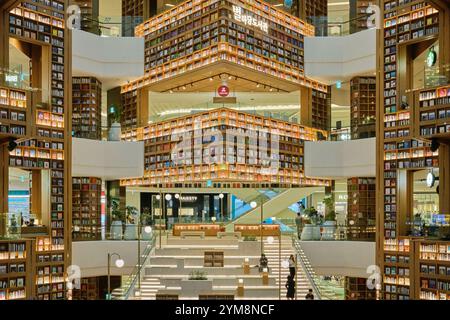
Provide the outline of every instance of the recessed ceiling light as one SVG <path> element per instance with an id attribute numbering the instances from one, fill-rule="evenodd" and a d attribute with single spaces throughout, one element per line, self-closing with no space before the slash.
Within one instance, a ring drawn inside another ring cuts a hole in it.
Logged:
<path id="1" fill-rule="evenodd" d="M 208 79 L 211 81 L 213 81 L 213 78 L 211 77 Z"/>
<path id="2" fill-rule="evenodd" d="M 186 86 L 183 86 L 182 89 L 185 90 L 186 90 Z"/>

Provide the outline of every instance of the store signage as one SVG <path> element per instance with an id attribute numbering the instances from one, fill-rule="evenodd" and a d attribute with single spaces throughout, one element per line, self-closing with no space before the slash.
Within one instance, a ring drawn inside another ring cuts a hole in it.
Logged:
<path id="1" fill-rule="evenodd" d="M 234 19 L 238 21 L 242 22 L 246 25 L 252 26 L 260 28 L 264 32 L 268 33 L 268 23 L 252 15 L 249 15 L 243 14 L 243 10 L 240 6 L 233 5 L 233 7 Z"/>
<path id="2" fill-rule="evenodd" d="M 7 74 L 5 76 L 5 81 L 8 82 L 13 82 L 17 83 L 18 81 L 19 80 L 17 75 Z"/>
<path id="3" fill-rule="evenodd" d="M 228 96 L 230 92 L 229 88 L 225 85 L 223 85 L 218 88 L 218 95 L 222 97 L 226 97 Z"/>
<path id="4" fill-rule="evenodd" d="M 180 197 L 181 201 L 186 202 L 196 202 L 198 198 L 196 197 L 198 196 L 182 196 Z"/>

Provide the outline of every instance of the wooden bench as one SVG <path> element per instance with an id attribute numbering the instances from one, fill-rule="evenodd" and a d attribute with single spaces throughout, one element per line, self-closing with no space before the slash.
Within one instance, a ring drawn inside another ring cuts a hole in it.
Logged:
<path id="1" fill-rule="evenodd" d="M 205 235 L 205 232 L 203 231 L 181 231 L 180 233 L 180 237 L 184 239 L 185 238 L 188 236 L 194 236 L 199 237 L 203 239 L 204 239 Z"/>
<path id="2" fill-rule="evenodd" d="M 228 237 L 226 236 L 232 237 L 236 237 L 234 238 L 240 239 L 242 236 L 241 232 L 218 232 L 217 234 L 217 238 L 222 239 L 222 237 Z"/>

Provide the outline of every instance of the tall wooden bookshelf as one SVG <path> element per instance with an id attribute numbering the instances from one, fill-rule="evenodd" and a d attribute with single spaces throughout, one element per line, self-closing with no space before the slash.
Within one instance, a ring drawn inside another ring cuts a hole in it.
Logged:
<path id="1" fill-rule="evenodd" d="M 326 25 L 328 14 L 328 0 L 304 0 L 300 2 L 300 6 L 301 18 L 310 23 L 318 26 L 316 27 L 322 27 L 322 25 Z"/>
<path id="2" fill-rule="evenodd" d="M 318 90 L 312 89 L 312 102 L 311 111 L 312 117 L 311 126 L 318 129 L 327 130 L 327 131 L 331 129 L 331 87 L 329 87 L 326 93 Z"/>
<path id="3" fill-rule="evenodd" d="M 102 183 L 101 179 L 92 177 L 72 177 L 72 237 L 73 241 L 94 240 L 101 240 L 101 187 Z"/>
<path id="4" fill-rule="evenodd" d="M 157 4 L 152 3 L 157 1 L 145 0 L 122 0 L 122 30 L 123 36 L 134 36 L 134 29 L 137 25 L 141 23 L 150 17 L 152 9 Z"/>
<path id="5" fill-rule="evenodd" d="M 368 289 L 367 282 L 367 278 L 351 277 L 345 277 L 345 300 L 376 300 L 376 289 Z"/>
<path id="6" fill-rule="evenodd" d="M 81 12 L 81 30 L 95 34 L 100 35 L 99 18 L 99 0 L 69 0 L 70 5 L 79 5 Z"/>
<path id="7" fill-rule="evenodd" d="M 442 155 L 430 149 L 430 140 L 424 139 L 420 135 L 427 136 L 427 131 L 418 131 L 416 115 L 425 110 L 416 111 L 428 103 L 411 90 L 412 77 L 411 66 L 414 51 L 426 48 L 429 42 L 439 40 L 443 51 L 441 63 L 448 63 L 448 25 L 449 21 L 448 8 L 441 8 L 442 2 L 434 1 L 412 1 L 386 0 L 382 2 L 383 27 L 380 31 L 378 61 L 380 72 L 377 85 L 378 90 L 377 127 L 377 152 L 378 156 L 377 167 L 377 248 L 383 248 L 377 251 L 377 262 L 381 267 L 383 275 L 381 298 L 391 300 L 403 300 L 436 297 L 421 292 L 433 291 L 423 287 L 432 285 L 420 272 L 420 244 L 427 239 L 410 237 L 407 221 L 411 221 L 412 209 L 413 171 L 442 167 Z M 423 116 L 422 121 L 429 121 L 429 114 Z M 444 280 L 449 277 L 443 275 Z M 444 174 L 445 170 L 439 171 Z"/>
<path id="8" fill-rule="evenodd" d="M 195 187 L 207 187 L 209 179 L 215 183 L 220 182 L 222 187 L 234 188 L 245 187 L 293 187 L 321 185 L 330 185 L 328 180 L 309 178 L 304 176 L 304 141 L 317 141 L 319 134 L 326 138 L 326 131 L 225 108 L 218 108 L 213 110 L 168 120 L 131 130 L 123 131 L 122 140 L 145 142 L 144 161 L 145 176 L 141 178 L 121 180 L 121 185 L 142 185 L 158 187 L 164 185 L 168 187 L 191 187 L 195 183 Z M 278 140 L 278 171 L 264 170 L 269 164 L 264 157 L 264 143 L 256 144 L 258 131 L 262 140 L 270 136 L 273 144 Z M 191 135 L 193 143 L 189 146 L 178 142 L 181 131 L 185 137 Z"/>
<path id="9" fill-rule="evenodd" d="M 101 113 L 102 91 L 102 85 L 100 81 L 94 77 L 72 77 L 72 128 L 73 136 L 79 138 L 83 138 L 97 140 L 101 140 Z"/>
<path id="10" fill-rule="evenodd" d="M 25 299 L 31 295 L 32 282 L 31 257 L 31 241 L 27 240 L 0 240 L 0 300 L 20 300 Z"/>
<path id="11" fill-rule="evenodd" d="M 348 229 L 347 236 L 347 240 L 374 241 L 375 239 L 376 225 L 375 227 L 376 212 L 375 208 L 376 202 L 376 195 L 375 191 L 376 187 L 375 178 L 350 178 L 347 183 L 348 193 L 348 202 L 347 225 Z"/>
<path id="12" fill-rule="evenodd" d="M 368 29 L 369 14 L 368 10 L 371 5 L 378 5 L 378 0 L 350 0 L 350 32 L 353 33 L 359 32 Z"/>
<path id="13" fill-rule="evenodd" d="M 350 103 L 351 107 L 350 115 L 351 119 L 351 131 L 352 139 L 357 139 L 375 137 L 376 101 L 376 77 L 356 77 L 351 79 L 350 86 L 350 91 L 351 99 Z"/>
<path id="14" fill-rule="evenodd" d="M 31 113 L 30 100 L 30 95 L 27 91 L 0 85 L 0 140 L 5 140 L 11 138 L 22 138 L 30 134 Z"/>
<path id="15" fill-rule="evenodd" d="M 99 277 L 89 277 L 87 278 L 81 278 L 80 281 L 80 288 L 78 289 L 74 289 L 73 294 L 73 300 L 100 300 L 100 294 L 99 281 L 100 281 Z"/>
<path id="16" fill-rule="evenodd" d="M 26 292 L 27 298 L 34 297 L 47 300 L 64 299 L 66 295 L 65 280 L 65 268 L 70 262 L 71 251 L 69 230 L 71 222 L 66 217 L 71 205 L 70 197 L 71 191 L 70 175 L 71 141 L 70 133 L 71 127 L 71 110 L 67 107 L 71 98 L 71 80 L 69 76 L 71 65 L 69 43 L 65 26 L 67 1 L 29 1 L 17 1 L 17 6 L 10 10 L 8 19 L 2 19 L 9 14 L 2 15 L 0 19 L 2 33 L 6 31 L 7 35 L 3 34 L 1 38 L 5 40 L 0 45 L 3 66 L 9 66 L 8 50 L 3 50 L 8 42 L 8 37 L 19 43 L 33 47 L 29 52 L 33 67 L 31 71 L 31 86 L 39 88 L 49 88 L 48 92 L 44 90 L 35 91 L 31 95 L 33 109 L 29 117 L 31 130 L 23 135 L 30 139 L 19 143 L 16 149 L 8 153 L 3 148 L 0 163 L 26 170 L 50 170 L 50 203 L 48 225 L 48 235 L 35 238 L 30 248 L 30 256 L 34 257 L 31 262 L 31 267 L 27 269 L 27 278 L 32 288 Z M 41 57 L 48 54 L 48 67 L 43 61 Z M 2 175 L 3 183 L 7 185 L 8 175 Z M 40 70 L 44 71 L 45 75 L 41 74 Z"/>

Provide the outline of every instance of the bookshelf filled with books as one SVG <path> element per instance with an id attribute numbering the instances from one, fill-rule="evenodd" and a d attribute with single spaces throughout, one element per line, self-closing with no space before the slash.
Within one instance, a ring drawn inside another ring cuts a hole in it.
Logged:
<path id="1" fill-rule="evenodd" d="M 237 187 L 236 183 L 243 185 L 278 185 L 299 187 L 307 185 L 316 186 L 329 184 L 329 180 L 308 178 L 304 174 L 304 141 L 317 141 L 319 133 L 324 137 L 328 136 L 325 131 L 300 125 L 224 108 L 219 108 L 214 110 L 164 121 L 133 130 L 124 131 L 122 135 L 124 141 L 145 141 L 144 160 L 145 177 L 141 178 L 122 180 L 122 185 L 140 185 L 157 186 L 163 184 L 168 186 L 189 183 L 199 183 L 206 186 L 209 180 L 231 185 L 228 187 Z M 273 145 L 277 144 L 278 155 L 272 159 L 265 157 L 269 144 Z M 179 144 L 180 134 L 192 135 L 193 141 L 192 145 Z M 275 162 L 278 168 L 276 172 L 265 169 Z"/>
<path id="2" fill-rule="evenodd" d="M 100 178 L 90 177 L 72 177 L 72 238 L 74 241 L 93 240 L 101 240 L 101 191 L 102 181 Z"/>
<path id="3" fill-rule="evenodd" d="M 378 53 L 378 60 L 383 69 L 377 85 L 378 96 L 383 97 L 378 101 L 377 120 L 381 122 L 377 127 L 379 163 L 377 170 L 377 190 L 380 194 L 377 198 L 378 217 L 382 222 L 378 224 L 377 240 L 383 249 L 377 253 L 378 260 L 382 266 L 383 282 L 381 293 L 381 299 L 418 299 L 420 294 L 420 278 L 415 270 L 417 265 L 415 244 L 419 239 L 408 238 L 409 230 L 406 222 L 411 220 L 412 210 L 409 203 L 412 203 L 412 178 L 411 172 L 415 170 L 438 168 L 441 159 L 437 151 L 432 151 L 430 141 L 422 138 L 430 133 L 429 128 L 436 125 L 435 121 L 439 114 L 428 111 L 426 106 L 433 98 L 424 93 L 415 95 L 411 88 L 411 66 L 414 50 L 423 50 L 430 41 L 436 41 L 442 32 L 440 19 L 442 16 L 432 1 L 421 1 L 385 0 L 382 4 L 383 27 L 380 31 L 380 45 Z M 425 127 L 422 133 L 415 129 L 418 122 Z M 401 250 L 407 247 L 409 251 Z"/>
<path id="4" fill-rule="evenodd" d="M 352 139 L 370 138 L 375 136 L 376 102 L 376 77 L 356 77 L 351 79 L 350 86 L 351 106 L 350 117 Z"/>
<path id="5" fill-rule="evenodd" d="M 5 22 L 9 24 L 8 35 L 17 45 L 17 49 L 24 50 L 29 47 L 34 47 L 27 53 L 34 66 L 34 61 L 42 61 L 43 56 L 48 55 L 48 63 L 41 66 L 49 70 L 30 67 L 31 82 L 33 87 L 49 89 L 33 93 L 33 110 L 25 119 L 30 122 L 33 132 L 26 132 L 28 140 L 20 141 L 17 147 L 9 153 L 9 157 L 1 157 L 0 162 L 7 158 L 7 165 L 27 170 L 48 170 L 50 178 L 49 188 L 48 235 L 36 237 L 35 242 L 30 248 L 30 256 L 35 256 L 38 260 L 33 259 L 27 273 L 35 275 L 29 280 L 34 289 L 26 291 L 26 297 L 49 300 L 65 298 L 65 268 L 70 259 L 70 251 L 65 253 L 64 250 L 69 250 L 69 239 L 67 231 L 71 222 L 67 220 L 71 189 L 66 168 L 70 167 L 69 150 L 71 145 L 70 136 L 65 135 L 65 129 L 70 127 L 67 122 L 71 120 L 71 110 L 66 105 L 70 82 L 67 66 L 71 63 L 69 54 L 70 50 L 65 28 L 66 8 L 68 1 L 57 0 L 47 1 L 26 0 L 18 2 L 17 6 L 9 10 L 9 16 Z M 51 260 L 60 255 L 60 259 Z"/>
<path id="6" fill-rule="evenodd" d="M 348 197 L 347 204 L 348 204 L 347 219 L 348 230 L 347 235 L 347 239 L 352 240 L 375 240 L 375 218 L 376 212 L 375 208 L 376 202 L 376 186 L 374 178 L 364 178 L 350 178 L 347 182 Z"/>
<path id="7" fill-rule="evenodd" d="M 416 117 L 417 121 L 415 124 L 420 137 L 428 139 L 434 138 L 447 139 L 450 137 L 450 124 L 448 124 L 450 117 L 450 86 L 444 86 L 442 87 L 425 89 L 418 91 L 418 108 L 416 108 Z"/>
<path id="8" fill-rule="evenodd" d="M 21 138 L 29 134 L 30 128 L 29 129 L 30 117 L 29 96 L 26 91 L 5 87 L 7 86 L 0 86 L 0 138 Z"/>
<path id="9" fill-rule="evenodd" d="M 102 85 L 100 81 L 94 77 L 72 77 L 72 129 L 74 137 L 97 140 L 101 140 L 101 105 Z"/>
<path id="10" fill-rule="evenodd" d="M 30 274 L 31 248 L 31 241 L 27 240 L 0 240 L 0 300 L 16 300 L 25 299 L 31 294 L 30 289 L 31 289 L 30 282 L 32 278 Z"/>

